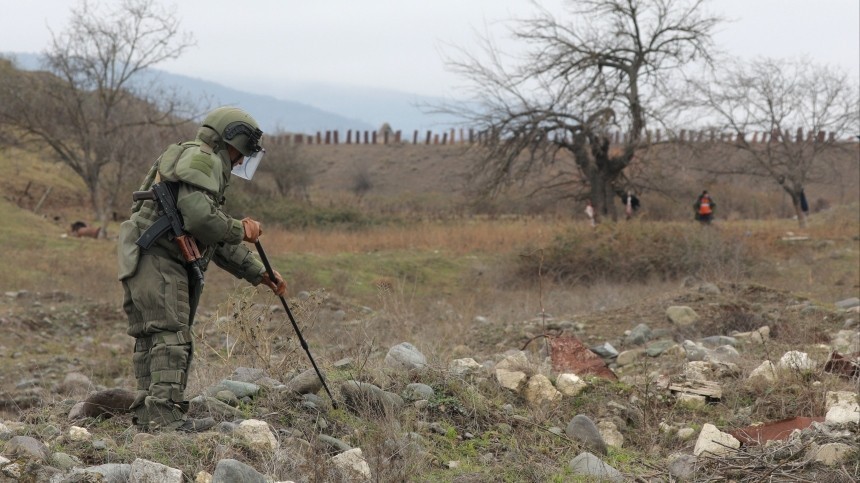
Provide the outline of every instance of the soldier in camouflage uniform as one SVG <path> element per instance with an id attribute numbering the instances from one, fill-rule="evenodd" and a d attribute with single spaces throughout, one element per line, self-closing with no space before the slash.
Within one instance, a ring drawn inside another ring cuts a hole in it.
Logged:
<path id="1" fill-rule="evenodd" d="M 166 235 L 162 236 L 148 249 L 142 249 L 135 242 L 159 217 L 155 201 L 147 200 L 133 204 L 131 219 L 122 223 L 118 243 L 119 275 L 124 291 L 123 307 L 129 319 L 128 334 L 135 338 L 133 363 L 137 386 L 137 396 L 131 408 L 135 424 L 142 430 L 171 429 L 200 432 L 214 424 L 212 418 L 196 419 L 187 418 L 188 403 L 184 393 L 193 350 L 191 329 L 202 286 L 189 273 L 179 247 Z M 261 224 L 249 218 L 236 220 L 223 211 L 224 196 L 231 174 L 248 162 L 258 162 L 264 152 L 259 144 L 262 132 L 253 118 L 239 108 L 221 107 L 208 114 L 193 141 L 172 145 L 158 158 L 140 189 L 147 190 L 155 183 L 166 182 L 176 196 L 176 205 L 182 216 L 185 231 L 195 239 L 201 253 L 204 270 L 210 260 L 230 273 L 255 285 L 264 283 L 282 297 L 287 286 L 277 272 L 275 281 L 270 280 L 258 256 L 250 251 L 241 241 L 254 243 L 261 233 Z"/>

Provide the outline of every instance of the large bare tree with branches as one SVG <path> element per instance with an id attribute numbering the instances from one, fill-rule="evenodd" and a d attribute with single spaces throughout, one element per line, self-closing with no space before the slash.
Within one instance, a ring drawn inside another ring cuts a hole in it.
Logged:
<path id="1" fill-rule="evenodd" d="M 852 150 L 857 153 L 856 137 L 860 132 L 859 87 L 846 73 L 826 65 L 818 65 L 808 59 L 758 59 L 750 62 L 734 64 L 714 73 L 716 77 L 692 82 L 695 102 L 705 110 L 705 116 L 715 120 L 715 129 L 734 134 L 724 142 L 705 145 L 717 149 L 728 148 L 744 156 L 741 160 L 707 169 L 714 174 L 737 174 L 767 178 L 775 182 L 790 196 L 801 228 L 806 227 L 806 211 L 801 207 L 807 183 L 823 181 L 830 170 L 830 164 L 836 151 Z"/>
<path id="2" fill-rule="evenodd" d="M 617 217 L 613 196 L 636 152 L 647 147 L 646 128 L 664 122 L 663 102 L 681 68 L 693 61 L 711 59 L 712 30 L 721 19 L 706 12 L 703 0 L 571 0 L 562 20 L 543 8 L 535 18 L 519 21 L 511 32 L 527 47 L 524 56 L 508 57 L 487 37 L 481 52 L 462 52 L 462 58 L 448 61 L 452 70 L 466 79 L 473 92 L 472 102 L 445 106 L 444 111 L 462 116 L 464 121 L 480 127 L 487 133 L 480 148 L 485 150 L 474 167 L 475 184 L 490 195 L 554 166 L 560 174 L 543 189 L 561 189 L 565 196 L 586 190 L 599 215 Z M 613 130 L 627 133 L 618 146 L 611 146 Z"/>
<path id="3" fill-rule="evenodd" d="M 124 0 L 110 11 L 83 1 L 72 12 L 69 26 L 61 33 L 52 35 L 52 42 L 45 55 L 47 73 L 30 73 L 8 70 L 0 88 L 0 122 L 9 125 L 23 136 L 23 141 L 37 141 L 48 145 L 59 161 L 70 167 L 85 182 L 98 223 L 104 226 L 117 200 L 117 194 L 129 166 L 152 154 L 152 150 L 140 152 L 138 144 L 152 136 L 151 126 L 173 125 L 176 121 L 178 102 L 144 82 L 135 82 L 146 69 L 165 60 L 177 58 L 192 42 L 190 36 L 181 33 L 175 14 L 162 8 L 152 0 Z"/>

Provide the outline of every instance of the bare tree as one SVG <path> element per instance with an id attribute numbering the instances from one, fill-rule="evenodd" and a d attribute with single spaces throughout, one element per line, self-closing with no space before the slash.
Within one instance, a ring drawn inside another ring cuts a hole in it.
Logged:
<path id="1" fill-rule="evenodd" d="M 261 164 L 259 170 L 270 174 L 274 180 L 279 194 L 283 196 L 288 196 L 301 201 L 310 201 L 309 189 L 313 183 L 312 164 L 304 157 L 299 145 L 290 142 L 291 135 L 287 133 L 276 133 L 266 137 L 265 142 L 267 150 L 265 162 Z"/>
<path id="2" fill-rule="evenodd" d="M 817 65 L 808 59 L 791 60 L 779 59 L 758 59 L 747 63 L 737 63 L 719 71 L 716 78 L 692 82 L 696 101 L 716 123 L 715 129 L 734 133 L 721 144 L 744 155 L 741 165 L 733 167 L 714 166 L 708 171 L 718 174 L 740 174 L 768 178 L 776 182 L 791 198 L 801 228 L 806 226 L 806 214 L 802 204 L 807 183 L 824 180 L 835 152 L 848 149 L 857 150 L 855 139 L 845 142 L 846 136 L 855 137 L 860 131 L 860 111 L 858 107 L 858 85 L 850 80 L 846 73 L 825 65 Z"/>
<path id="3" fill-rule="evenodd" d="M 73 10 L 68 28 L 60 34 L 52 34 L 52 42 L 46 54 L 46 73 L 15 73 L 2 83 L 0 121 L 17 129 L 28 139 L 46 143 L 61 162 L 69 166 L 86 184 L 97 221 L 104 227 L 116 201 L 118 187 L 129 165 L 152 153 L 137 152 L 128 142 L 142 139 L 146 126 L 171 125 L 176 122 L 177 102 L 142 82 L 135 82 L 146 69 L 164 60 L 176 58 L 192 43 L 190 37 L 179 32 L 179 23 L 174 14 L 159 7 L 154 0 L 123 0 L 113 11 L 92 6 L 84 0 Z"/>
<path id="4" fill-rule="evenodd" d="M 473 178 L 486 194 L 494 194 L 514 183 L 521 182 L 554 165 L 560 174 L 541 189 L 562 189 L 567 197 L 576 189 L 587 189 L 598 215 L 617 216 L 613 199 L 615 188 L 637 152 L 647 147 L 646 129 L 650 123 L 659 124 L 664 118 L 661 108 L 664 96 L 682 67 L 698 59 L 710 62 L 711 32 L 720 19 L 705 12 L 702 0 L 571 0 L 565 22 L 542 8 L 536 18 L 520 21 L 513 31 L 514 37 L 529 47 L 524 56 L 514 59 L 507 58 L 487 37 L 481 54 L 464 52 L 465 59 L 449 61 L 450 68 L 465 78 L 473 89 L 473 102 L 441 109 L 456 114 L 484 130 L 482 148 L 486 149 L 474 167 Z M 629 134 L 610 149 L 612 130 Z"/>

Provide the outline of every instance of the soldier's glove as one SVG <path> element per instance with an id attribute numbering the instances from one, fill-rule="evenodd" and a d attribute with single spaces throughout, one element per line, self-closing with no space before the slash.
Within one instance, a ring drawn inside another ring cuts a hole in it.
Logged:
<path id="1" fill-rule="evenodd" d="M 250 243 L 256 243 L 259 237 L 262 233 L 261 223 L 247 217 L 241 220 L 244 232 L 243 240 Z"/>
<path id="2" fill-rule="evenodd" d="M 275 270 L 274 273 L 276 280 L 272 281 L 269 276 L 268 271 L 263 273 L 262 283 L 266 285 L 271 288 L 274 293 L 280 297 L 283 297 L 286 293 L 287 286 L 286 283 L 280 274 Z"/>

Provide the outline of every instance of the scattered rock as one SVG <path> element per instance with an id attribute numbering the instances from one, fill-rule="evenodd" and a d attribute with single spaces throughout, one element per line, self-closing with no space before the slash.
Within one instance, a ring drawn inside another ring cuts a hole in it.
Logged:
<path id="1" fill-rule="evenodd" d="M 588 387 L 587 383 L 577 375 L 568 373 L 560 374 L 556 379 L 556 389 L 565 396 L 575 397 Z"/>
<path id="2" fill-rule="evenodd" d="M 233 459 L 221 459 L 217 464 L 212 479 L 212 483 L 232 483 L 236 482 L 249 483 L 267 483 L 265 476 L 256 471 L 253 467 Z"/>
<path id="3" fill-rule="evenodd" d="M 730 454 L 735 450 L 740 447 L 740 442 L 728 433 L 723 433 L 712 424 L 706 423 L 703 427 L 696 442 L 693 453 L 696 457 L 705 453 L 716 456 Z"/>
<path id="4" fill-rule="evenodd" d="M 699 321 L 700 319 L 699 315 L 691 308 L 687 306 L 671 306 L 666 309 L 666 316 L 671 323 L 678 326 L 684 327 L 692 325 Z"/>
<path id="5" fill-rule="evenodd" d="M 670 474 L 681 481 L 691 481 L 694 479 L 697 468 L 697 456 L 685 454 L 681 454 L 670 458 L 669 466 L 668 469 Z"/>
<path id="6" fill-rule="evenodd" d="M 846 310 L 850 309 L 854 307 L 860 306 L 860 298 L 856 297 L 852 297 L 850 298 L 841 300 L 835 303 L 835 304 L 839 309 Z"/>
<path id="7" fill-rule="evenodd" d="M 573 417 L 565 429 L 565 434 L 572 439 L 581 443 L 587 448 L 602 455 L 606 455 L 607 451 L 606 444 L 603 439 L 598 428 L 588 416 L 580 414 Z"/>
<path id="8" fill-rule="evenodd" d="M 814 460 L 829 466 L 834 466 L 844 461 L 847 457 L 855 448 L 843 443 L 828 443 L 819 447 L 815 453 Z"/>
<path id="9" fill-rule="evenodd" d="M 602 438 L 608 447 L 609 446 L 619 448 L 623 447 L 624 438 L 617 426 L 614 422 L 607 420 L 602 420 L 596 425 Z"/>
<path id="10" fill-rule="evenodd" d="M 183 478 L 181 470 L 169 467 L 159 463 L 137 458 L 132 462 L 129 480 L 130 483 L 183 483 Z"/>
<path id="11" fill-rule="evenodd" d="M 478 362 L 471 358 L 465 358 L 459 359 L 452 360 L 449 364 L 448 369 L 451 374 L 461 377 L 477 373 L 482 370 L 482 366 Z"/>
<path id="12" fill-rule="evenodd" d="M 809 371 L 815 369 L 815 362 L 809 358 L 807 353 L 796 351 L 788 351 L 780 359 L 777 364 L 779 368 L 800 371 Z"/>
<path id="13" fill-rule="evenodd" d="M 403 342 L 390 348 L 384 360 L 387 366 L 397 370 L 416 371 L 421 371 L 425 370 L 427 365 L 426 358 L 415 346 L 407 342 Z"/>
<path id="14" fill-rule="evenodd" d="M 541 374 L 536 374 L 529 379 L 524 391 L 524 397 L 530 406 L 540 406 L 555 402 L 561 399 L 562 395 L 552 384 L 552 382 L 545 376 Z"/>
<path id="15" fill-rule="evenodd" d="M 572 459 L 568 465 L 575 475 L 583 475 L 596 477 L 603 481 L 623 482 L 626 480 L 619 471 L 604 462 L 597 456 L 588 452 L 583 452 Z"/>
<path id="16" fill-rule="evenodd" d="M 285 384 L 284 391 L 291 392 L 297 394 L 310 394 L 319 392 L 322 388 L 322 382 L 319 376 L 314 369 L 311 368 L 300 373 Z"/>
<path id="17" fill-rule="evenodd" d="M 263 453 L 270 453 L 278 448 L 278 441 L 270 429 L 268 424 L 264 421 L 249 419 L 240 423 L 234 434 L 241 438 L 251 447 Z"/>
<path id="18" fill-rule="evenodd" d="M 331 458 L 331 461 L 349 481 L 369 481 L 372 477 L 370 467 L 363 457 L 362 452 L 360 448 L 354 448 L 337 455 Z"/>
<path id="19" fill-rule="evenodd" d="M 13 458 L 21 458 L 43 462 L 48 462 L 50 455 L 50 451 L 47 446 L 40 441 L 30 436 L 15 436 L 6 442 L 3 453 Z"/>

